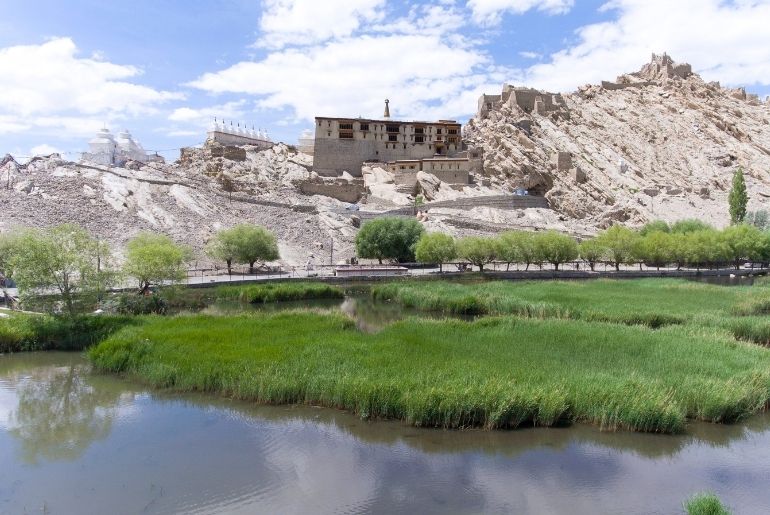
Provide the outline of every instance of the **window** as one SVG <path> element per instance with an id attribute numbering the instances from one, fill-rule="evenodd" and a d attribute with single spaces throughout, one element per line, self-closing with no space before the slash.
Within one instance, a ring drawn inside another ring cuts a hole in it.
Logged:
<path id="1" fill-rule="evenodd" d="M 450 134 L 456 135 L 457 133 L 457 129 L 449 129 L 448 128 L 447 133 Z"/>
<path id="2" fill-rule="evenodd" d="M 360 125 L 360 130 L 363 131 L 369 131 L 369 124 L 367 123 L 363 123 L 361 124 Z"/>
<path id="3" fill-rule="evenodd" d="M 440 135 L 441 133 L 442 135 L 442 129 L 440 128 L 438 128 L 436 132 L 436 133 Z"/>
<path id="4" fill-rule="evenodd" d="M 352 131 L 350 132 L 340 132 L 339 134 L 339 138 L 342 139 L 353 139 L 353 135 Z"/>
<path id="5" fill-rule="evenodd" d="M 329 131 L 327 131 L 327 136 L 331 136 L 331 132 Z"/>
<path id="6" fill-rule="evenodd" d="M 415 134 L 424 134 L 424 128 L 420 127 L 419 128 L 415 128 Z"/>
<path id="7" fill-rule="evenodd" d="M 331 125 L 331 121 L 327 121 L 327 127 L 330 127 Z"/>
<path id="8" fill-rule="evenodd" d="M 388 135 L 389 139 L 388 141 L 395 142 L 393 141 L 398 141 L 398 136 L 395 134 L 390 134 Z"/>
<path id="9" fill-rule="evenodd" d="M 390 133 L 393 132 L 400 132 L 399 127 L 398 125 L 387 125 L 386 131 Z"/>
<path id="10" fill-rule="evenodd" d="M 403 144 L 403 149 L 406 149 L 406 143 Z"/>
<path id="11" fill-rule="evenodd" d="M 424 136 L 420 135 L 419 136 L 415 136 L 415 142 L 418 143 L 424 143 Z"/>
<path id="12" fill-rule="evenodd" d="M 353 130 L 353 124 L 351 123 L 340 123 L 339 125 L 339 129 L 342 130 Z"/>
<path id="13" fill-rule="evenodd" d="M 404 164 L 403 166 L 402 164 L 399 168 L 402 170 L 406 169 L 405 168 Z"/>

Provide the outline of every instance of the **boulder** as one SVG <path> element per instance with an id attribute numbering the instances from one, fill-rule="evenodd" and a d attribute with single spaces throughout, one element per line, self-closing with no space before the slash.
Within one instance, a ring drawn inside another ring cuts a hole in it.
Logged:
<path id="1" fill-rule="evenodd" d="M 419 192 L 429 201 L 435 199 L 441 185 L 441 181 L 434 175 L 420 170 L 416 175 Z"/>

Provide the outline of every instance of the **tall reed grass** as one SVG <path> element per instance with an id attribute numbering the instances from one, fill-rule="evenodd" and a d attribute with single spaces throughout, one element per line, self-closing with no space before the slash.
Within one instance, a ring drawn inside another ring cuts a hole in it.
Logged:
<path id="1" fill-rule="evenodd" d="M 434 321 L 411 319 L 396 323 L 375 334 L 362 333 L 343 315 L 306 312 L 218 317 L 200 315 L 145 319 L 143 324 L 124 328 L 90 350 L 89 356 L 99 369 L 132 375 L 158 387 L 209 392 L 266 403 L 304 403 L 346 409 L 365 417 L 401 419 L 417 426 L 507 428 L 529 425 L 549 426 L 572 421 L 585 421 L 610 429 L 673 433 L 683 431 L 688 418 L 728 423 L 763 409 L 770 398 L 770 350 L 735 341 L 720 327 L 669 326 L 653 332 L 643 327 L 573 320 L 536 320 L 507 317 L 484 318 L 471 323 L 453 320 Z"/>
<path id="2" fill-rule="evenodd" d="M 281 282 L 279 283 L 268 283 L 243 286 L 223 286 L 216 289 L 217 298 L 225 300 L 236 300 L 251 303 L 265 303 L 281 301 L 290 301 L 311 299 L 344 298 L 344 292 L 340 287 L 318 282 Z"/>

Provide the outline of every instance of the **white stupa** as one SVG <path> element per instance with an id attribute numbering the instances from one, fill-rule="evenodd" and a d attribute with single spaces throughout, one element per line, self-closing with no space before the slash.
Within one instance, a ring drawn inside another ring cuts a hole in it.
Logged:
<path id="1" fill-rule="evenodd" d="M 108 166 L 112 165 L 121 166 L 130 160 L 141 162 L 146 162 L 151 159 L 140 144 L 134 140 L 129 131 L 126 129 L 119 133 L 116 140 L 108 129 L 104 127 L 98 130 L 94 138 L 89 141 L 89 152 L 84 152 L 81 157 L 82 161 Z"/>

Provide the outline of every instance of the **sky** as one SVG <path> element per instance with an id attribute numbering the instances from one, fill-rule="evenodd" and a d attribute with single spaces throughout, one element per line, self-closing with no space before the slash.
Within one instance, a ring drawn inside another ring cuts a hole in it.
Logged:
<path id="1" fill-rule="evenodd" d="M 176 160 L 179 147 L 200 145 L 213 118 L 266 130 L 274 140 L 293 144 L 304 129 L 312 129 L 314 116 L 381 117 L 385 98 L 389 98 L 392 118 L 410 120 L 456 119 L 464 122 L 474 114 L 479 94 L 499 94 L 504 82 L 562 92 L 639 69 L 652 54 L 665 52 L 680 62 L 689 62 L 705 80 L 719 80 L 723 86 L 742 86 L 764 98 L 770 94 L 770 0 L 435 0 L 423 2 L 384 0 L 138 0 L 115 2 L 101 0 L 0 0 L 0 156 L 7 152 L 22 158 L 59 151 L 74 161 L 98 128 L 106 126 L 114 133 L 127 127 L 144 147 Z"/>

